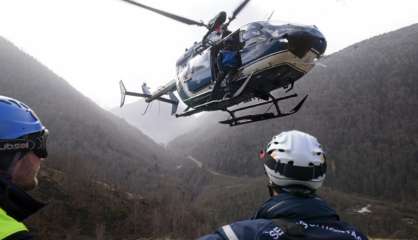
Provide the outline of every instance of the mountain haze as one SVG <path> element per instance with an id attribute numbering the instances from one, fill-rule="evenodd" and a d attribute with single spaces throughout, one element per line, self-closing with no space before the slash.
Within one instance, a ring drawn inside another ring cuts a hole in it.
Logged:
<path id="1" fill-rule="evenodd" d="M 163 149 L 148 137 L 122 120 L 103 110 L 90 100 L 77 91 L 65 81 L 41 65 L 35 60 L 21 52 L 4 39 L 0 39 L 0 94 L 18 99 L 31 106 L 50 130 L 50 148 L 51 158 L 50 165 L 70 168 L 75 167 L 88 171 L 90 164 L 99 167 L 104 171 L 89 172 L 94 176 L 99 176 L 106 179 L 115 171 L 123 171 L 130 163 L 141 167 L 146 175 L 146 169 L 162 163 L 165 158 Z"/>
<path id="2" fill-rule="evenodd" d="M 166 144 L 178 136 L 184 134 L 189 130 L 197 126 L 199 121 L 195 116 L 189 117 L 177 118 L 171 115 L 171 105 L 166 103 L 155 101 L 149 106 L 147 112 L 143 114 L 148 106 L 143 99 L 137 101 L 132 103 L 126 104 L 121 108 L 117 107 L 110 110 L 111 112 L 130 123 L 133 127 L 134 126 L 158 143 Z M 180 105 L 178 111 L 182 111 L 181 107 Z"/>
<path id="3" fill-rule="evenodd" d="M 130 103 L 122 109 L 114 109 L 113 114 L 103 110 L 33 58 L 22 52 L 6 40 L 0 38 L 0 94 L 16 98 L 30 105 L 38 114 L 50 131 L 49 147 L 50 155 L 40 172 L 40 188 L 31 194 L 50 204 L 27 221 L 31 229 L 43 239 L 145 239 L 193 239 L 213 231 L 224 224 L 250 218 L 258 206 L 268 198 L 262 166 L 257 153 L 272 136 L 284 130 L 297 129 L 314 134 L 326 148 L 329 168 L 326 186 L 318 193 L 334 206 L 342 218 L 357 226 L 366 234 L 372 237 L 402 239 L 415 239 L 418 234 L 418 192 L 417 112 L 418 106 L 416 77 L 418 72 L 414 65 L 418 62 L 418 24 L 364 41 L 322 59 L 327 68 L 317 67 L 296 84 L 296 93 L 311 95 L 302 110 L 294 116 L 230 128 L 216 122 L 228 116 L 223 113 L 207 113 L 197 118 L 192 117 L 175 119 L 169 116 L 171 106 L 161 103 L 160 112 L 157 103 L 146 116 L 140 116 L 145 107 L 143 102 Z M 164 142 L 186 131 L 190 130 L 164 147 L 152 141 Z M 291 107 L 293 103 L 283 103 L 284 108 Z"/>
<path id="4" fill-rule="evenodd" d="M 41 200 L 49 202 L 48 206 L 29 220 L 30 228 L 39 235 L 39 239 L 96 239 L 101 236 L 132 239 L 136 239 L 140 236 L 161 236 L 174 233 L 173 226 L 166 223 L 186 214 L 173 207 L 171 218 L 166 216 L 166 208 L 174 205 L 182 207 L 185 195 L 179 179 L 171 173 L 178 160 L 175 154 L 169 153 L 165 149 L 125 121 L 102 109 L 77 91 L 65 81 L 34 59 L 21 51 L 5 39 L 0 38 L 0 94 L 21 100 L 33 108 L 50 132 L 48 143 L 49 156 L 40 173 L 40 188 L 33 193 Z M 184 229 L 179 228 L 183 234 L 187 234 Z M 125 227 L 116 228 L 114 224 Z M 170 198 L 170 204 L 166 203 Z M 167 228 L 161 228 L 165 224 Z"/>
<path id="5" fill-rule="evenodd" d="M 230 128 L 212 121 L 171 142 L 169 148 L 186 152 L 199 159 L 208 166 L 218 171 L 239 176 L 258 176 L 263 174 L 263 169 L 257 159 L 257 153 L 274 135 L 286 130 L 296 129 L 308 132 L 317 137 L 325 147 L 330 168 L 326 185 L 350 192 L 358 192 L 377 197 L 398 200 L 418 200 L 418 120 L 418 88 L 416 63 L 418 62 L 418 24 L 375 37 L 356 44 L 324 58 L 321 63 L 327 67 L 318 66 L 296 83 L 295 93 L 309 93 L 310 97 L 300 111 L 293 116 Z M 284 94 L 279 90 L 278 95 Z"/>

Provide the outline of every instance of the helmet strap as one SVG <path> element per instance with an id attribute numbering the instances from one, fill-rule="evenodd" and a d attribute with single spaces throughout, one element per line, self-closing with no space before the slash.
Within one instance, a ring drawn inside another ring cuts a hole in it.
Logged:
<path id="1" fill-rule="evenodd" d="M 267 185 L 270 196 L 271 197 L 278 194 L 283 193 L 288 193 L 296 196 L 303 197 L 309 197 L 316 196 L 316 191 L 307 187 L 300 185 L 296 185 L 284 186 L 286 187 L 279 186 L 271 182 L 270 181 L 268 185 Z"/>
<path id="2" fill-rule="evenodd" d="M 275 184 L 270 180 L 269 181 L 268 185 L 267 185 L 270 196 L 270 197 L 274 197 L 272 196 L 279 194 L 283 192 L 281 187 Z"/>
<path id="3" fill-rule="evenodd" d="M 296 196 L 303 197 L 311 197 L 316 195 L 315 192 L 315 190 L 309 188 L 301 185 L 289 185 L 291 186 L 281 187 L 281 191 L 284 192 L 286 192 Z"/>
<path id="4" fill-rule="evenodd" d="M 272 186 L 270 185 L 272 184 L 269 184 L 267 185 L 270 197 L 273 197 L 274 196 L 274 192 L 275 192 Z"/>
<path id="5" fill-rule="evenodd" d="M 1 175 L 6 176 L 10 176 L 12 170 L 18 161 L 23 158 L 26 154 L 26 152 L 25 152 L 17 151 L 19 152 L 2 153 L 4 154 L 0 155 L 0 159 L 1 163 L 0 170 Z"/>

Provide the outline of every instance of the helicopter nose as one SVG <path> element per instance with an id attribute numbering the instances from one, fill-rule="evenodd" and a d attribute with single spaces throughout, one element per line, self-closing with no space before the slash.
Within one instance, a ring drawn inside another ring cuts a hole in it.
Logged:
<path id="1" fill-rule="evenodd" d="M 326 47 L 326 41 L 322 34 L 316 29 L 312 28 L 312 29 L 292 31 L 293 32 L 287 33 L 286 37 L 288 41 L 288 47 L 290 52 L 291 52 L 300 58 L 302 58 L 312 49 L 318 56 L 318 57 L 322 55 L 325 51 Z"/>

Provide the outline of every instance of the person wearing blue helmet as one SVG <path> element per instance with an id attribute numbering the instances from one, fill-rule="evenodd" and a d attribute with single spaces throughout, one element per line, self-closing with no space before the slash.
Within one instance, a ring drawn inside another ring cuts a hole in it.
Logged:
<path id="1" fill-rule="evenodd" d="M 41 160 L 46 158 L 48 155 L 46 144 L 48 131 L 38 118 L 34 111 L 30 109 L 27 105 L 15 99 L 3 96 L 0 96 L 0 239 L 15 240 L 22 240 L 33 239 L 33 235 L 29 233 L 28 228 L 21 222 L 44 206 L 25 192 L 35 188 L 38 183 L 37 177 L 40 167 Z"/>

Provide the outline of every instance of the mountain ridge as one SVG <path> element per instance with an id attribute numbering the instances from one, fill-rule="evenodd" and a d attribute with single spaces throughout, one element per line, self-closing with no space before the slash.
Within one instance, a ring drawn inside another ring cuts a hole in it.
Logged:
<path id="1" fill-rule="evenodd" d="M 108 239 L 168 238 L 191 239 L 210 232 L 223 224 L 251 217 L 257 206 L 268 197 L 265 185 L 267 180 L 256 172 L 262 173 L 262 165 L 257 158 L 257 153 L 272 136 L 282 130 L 296 128 L 313 133 L 325 145 L 331 168 L 326 185 L 321 192 L 344 217 L 370 236 L 402 238 L 410 238 L 418 232 L 416 225 L 418 218 L 415 205 L 413 191 L 407 192 L 416 179 L 418 166 L 410 158 L 409 150 L 402 145 L 414 139 L 416 119 L 409 106 L 416 104 L 414 96 L 414 71 L 402 74 L 415 60 L 416 48 L 409 43 L 401 45 L 407 53 L 399 57 L 398 48 L 391 50 L 389 59 L 382 55 L 383 61 L 371 61 L 365 57 L 373 81 L 364 81 L 369 78 L 357 66 L 363 58 L 349 59 L 343 54 L 336 59 L 335 55 L 324 58 L 326 69 L 316 68 L 297 84 L 298 93 L 313 93 L 300 113 L 288 118 L 233 128 L 218 125 L 216 119 L 226 116 L 217 113 L 205 114 L 196 120 L 198 128 L 167 146 L 178 153 L 169 152 L 123 120 L 101 109 L 90 100 L 74 91 L 67 82 L 45 69 L 34 59 L 24 60 L 27 56 L 0 38 L 0 93 L 22 100 L 35 109 L 51 132 L 50 145 L 50 156 L 40 174 L 40 187 L 33 195 L 50 202 L 49 206 L 29 220 L 30 228 L 39 233 L 42 239 L 72 238 L 79 239 Z M 400 78 L 374 89 L 376 79 L 384 77 L 390 68 L 383 68 L 384 74 L 372 70 L 385 65 L 400 62 L 401 68 L 394 64 L 392 76 Z M 408 100 L 406 107 L 396 101 L 388 103 L 384 98 L 370 99 L 362 91 L 362 87 L 368 87 L 365 92 L 395 100 L 404 93 Z M 390 110 L 386 116 L 389 122 L 365 119 L 376 108 L 378 112 Z M 361 109 L 362 103 L 367 111 L 357 116 L 368 124 L 356 124 L 357 119 L 351 112 Z M 395 127 L 396 144 L 384 137 Z M 387 91 L 399 82 L 406 80 L 400 91 Z M 353 84 L 346 78 L 338 82 L 334 80 L 345 76 L 360 78 Z M 395 43 L 406 43 L 412 38 L 398 33 L 397 38 L 406 38 Z M 358 126 L 355 128 L 339 129 L 337 123 Z M 367 132 L 367 128 L 378 126 L 381 132 Z M 371 210 L 374 214 L 358 213 L 364 207 Z M 401 122 L 390 117 L 405 113 Z M 418 31 L 413 28 L 409 32 L 414 38 Z M 350 138 L 350 132 L 356 133 L 359 138 Z M 356 48 L 366 52 L 361 44 Z M 347 95 L 356 92 L 354 99 Z M 189 154 L 195 161 L 188 159 Z M 321 84 L 324 78 L 327 84 Z"/>
<path id="2" fill-rule="evenodd" d="M 284 130 L 297 129 L 310 133 L 318 138 L 327 150 L 327 159 L 331 167 L 327 184 L 350 191 L 366 193 L 376 196 L 398 199 L 416 199 L 418 192 L 415 187 L 418 182 L 417 162 L 413 160 L 418 158 L 417 145 L 418 130 L 416 118 L 418 84 L 414 81 L 418 70 L 413 67 L 417 61 L 418 49 L 415 41 L 418 37 L 418 23 L 409 27 L 375 37 L 352 46 L 326 57 L 320 62 L 327 67 L 316 67 L 295 84 L 295 93 L 310 93 L 307 101 L 298 114 L 281 119 L 272 120 L 230 128 L 218 124 L 210 120 L 208 124 L 172 141 L 168 147 L 174 151 L 179 149 L 196 157 L 216 171 L 239 176 L 258 176 L 263 174 L 263 167 L 257 164 L 257 153 L 269 141 L 272 136 Z M 291 103 L 281 103 L 285 107 L 291 107 Z M 396 196 L 392 193 L 398 191 L 402 192 Z M 213 114 L 214 118 L 218 118 L 218 114 Z M 210 150 L 204 146 L 211 146 Z"/>

